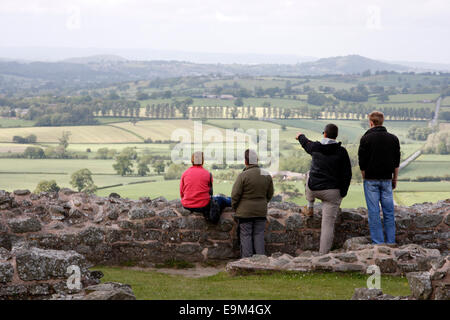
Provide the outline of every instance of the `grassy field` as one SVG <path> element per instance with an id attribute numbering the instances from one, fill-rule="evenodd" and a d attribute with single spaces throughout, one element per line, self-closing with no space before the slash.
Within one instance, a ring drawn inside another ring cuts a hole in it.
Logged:
<path id="1" fill-rule="evenodd" d="M 114 125 L 115 127 L 123 129 L 145 138 L 150 138 L 154 140 L 179 140 L 179 137 L 175 134 L 172 138 L 172 134 L 178 129 L 184 129 L 188 132 L 192 139 L 194 139 L 194 133 L 193 135 L 194 125 L 194 121 L 190 120 L 149 120 L 147 121 L 139 121 L 134 125 L 129 122 L 119 123 Z M 203 132 L 210 129 L 215 128 L 206 124 L 202 124 Z M 222 130 L 219 129 L 222 133 L 225 138 L 225 135 Z"/>
<path id="2" fill-rule="evenodd" d="M 389 102 L 396 102 L 394 103 L 403 102 L 407 102 L 405 103 L 412 102 L 421 102 L 425 100 L 434 100 L 438 98 L 440 94 L 436 93 L 433 93 L 429 94 L 405 94 L 389 95 Z"/>
<path id="3" fill-rule="evenodd" d="M 69 160 L 49 159 L 41 160 L 19 159 L 0 159 L 2 165 L 0 169 L 0 189 L 11 190 L 25 188 L 33 190 L 39 181 L 46 179 L 55 179 L 61 187 L 69 187 L 70 175 L 81 168 L 88 168 L 93 173 L 94 183 L 99 187 L 121 184 L 125 185 L 97 191 L 99 195 L 106 196 L 115 191 L 125 197 L 136 199 L 143 196 L 156 197 L 162 195 L 169 199 L 179 198 L 178 180 L 165 181 L 161 176 L 135 177 L 123 177 L 116 175 L 112 167 L 114 160 L 94 160 L 95 154 L 99 148 L 105 147 L 119 151 L 126 147 L 133 147 L 140 154 L 168 155 L 173 145 L 167 144 L 143 144 L 141 138 L 170 139 L 172 131 L 181 128 L 186 128 L 192 137 L 193 120 L 149 120 L 137 122 L 135 126 L 129 122 L 115 123 L 108 125 L 68 127 L 0 128 L 0 141 L 11 135 L 24 135 L 36 132 L 41 146 L 56 146 L 56 142 L 63 130 L 70 130 L 72 134 L 68 150 L 83 152 L 90 148 L 89 159 L 83 160 Z M 281 156 L 300 148 L 294 138 L 298 130 L 304 133 L 312 140 L 320 139 L 323 128 L 328 120 L 280 120 L 276 122 L 238 120 L 210 120 L 203 124 L 203 134 L 208 129 L 216 128 L 223 134 L 225 128 L 258 129 L 279 129 Z M 417 202 L 434 201 L 450 197 L 450 184 L 445 182 L 428 183 L 400 182 L 394 198 L 398 204 L 410 205 Z M 450 155 L 423 155 L 399 173 L 401 178 L 416 178 L 420 176 L 442 176 L 450 173 Z M 337 120 L 334 122 L 339 126 L 341 139 L 355 143 L 364 131 L 359 121 Z M 343 200 L 342 207 L 347 208 L 365 206 L 362 184 L 351 184 L 348 196 Z M 386 121 L 388 130 L 398 135 L 402 140 L 411 124 L 427 125 L 425 122 L 397 121 Z M 215 180 L 215 193 L 231 194 L 232 181 Z M 28 145 L 1 142 L 0 152 L 22 152 Z M 422 147 L 422 143 L 415 141 L 411 143 L 401 144 L 403 159 Z M 302 205 L 307 204 L 303 195 L 289 200 Z M 292 183 L 302 195 L 304 191 L 302 182 Z M 129 182 L 152 180 L 146 183 L 128 185 Z M 281 124 L 287 125 L 284 131 Z M 50 143 L 42 142 L 46 140 Z"/>
<path id="4" fill-rule="evenodd" d="M 35 123 L 35 121 L 20 119 L 10 118 L 6 118 L 0 117 L 0 128 L 17 127 L 29 127 L 34 125 Z"/>
<path id="5" fill-rule="evenodd" d="M 367 275 L 351 273 L 283 273 L 267 275 L 231 276 L 224 272 L 209 277 L 195 278 L 163 274 L 153 271 L 146 271 L 115 267 L 97 267 L 93 269 L 102 271 L 105 275 L 101 282 L 113 281 L 130 284 L 138 300 L 149 300 L 160 299 L 164 300 L 197 299 L 217 300 L 224 299 L 247 299 L 251 300 L 258 299 L 264 300 L 268 299 L 279 300 L 309 300 L 313 299 L 328 300 L 346 300 L 351 298 L 355 288 L 366 287 Z M 383 293 L 405 296 L 411 294 L 406 278 L 381 275 L 381 286 Z"/>
<path id="6" fill-rule="evenodd" d="M 72 143 L 125 143 L 142 142 L 142 140 L 133 134 L 115 127 L 104 125 L 97 125 L 93 126 L 80 126 L 58 127 L 39 127 L 17 128 L 4 128 L 0 129 L 0 142 L 12 142 L 12 137 L 16 135 L 25 136 L 32 134 L 36 134 L 38 143 L 57 143 L 59 138 L 62 136 L 63 131 L 67 131 L 71 132 L 70 141 Z"/>
<path id="7" fill-rule="evenodd" d="M 450 168 L 449 164 L 450 160 L 450 156 L 447 156 L 447 160 L 435 161 L 428 161 L 420 160 L 420 158 L 413 162 L 401 171 L 399 175 L 400 178 L 414 178 L 426 176 L 439 176 L 450 175 Z"/>
<path id="8" fill-rule="evenodd" d="M 270 129 L 278 129 L 280 142 L 286 142 L 294 144 L 299 144 L 295 139 L 296 134 L 301 130 L 293 126 L 286 126 L 286 130 L 282 130 L 282 126 L 276 122 L 272 122 L 251 120 L 207 120 L 209 121 L 206 123 L 223 128 L 240 128 L 244 130 L 253 129 L 259 130 L 260 129 L 267 129 L 270 138 Z M 305 128 L 302 133 L 304 133 L 313 139 L 320 139 L 320 132 L 316 132 Z"/>
<path id="9" fill-rule="evenodd" d="M 7 153 L 11 152 L 13 153 L 18 152 L 22 152 L 28 147 L 33 145 L 25 144 L 7 143 L 0 143 L 0 153 Z"/>
<path id="10" fill-rule="evenodd" d="M 416 203 L 429 202 L 450 198 L 450 182 L 408 182 L 400 181 L 397 188 L 394 193 L 395 200 L 400 205 L 411 205 Z M 101 196 L 106 196 L 113 192 L 117 193 L 124 197 L 132 199 L 138 199 L 141 197 L 149 197 L 153 198 L 162 195 L 171 200 L 179 198 L 179 180 L 164 180 L 157 177 L 157 181 L 153 182 L 133 185 L 126 185 L 100 190 L 96 193 Z M 349 187 L 348 195 L 342 200 L 341 208 L 354 208 L 366 206 L 362 184 L 354 184 Z M 214 191 L 216 194 L 221 193 L 230 196 L 233 182 L 220 180 L 216 179 L 214 183 Z M 304 185 L 303 181 L 289 182 L 300 191 L 301 196 L 296 197 L 284 200 L 296 203 L 300 205 L 306 205 L 307 202 L 304 196 Z M 281 193 L 280 189 L 275 184 L 275 193 Z M 416 196 L 409 196 L 413 194 Z"/>
<path id="11" fill-rule="evenodd" d="M 68 160 L 64 159 L 1 159 L 2 165 L 0 169 L 0 172 L 5 173 L 21 172 L 66 173 L 71 173 L 81 168 L 88 168 L 93 174 L 111 174 L 115 173 L 112 167 L 114 160 L 98 160 L 70 159 Z"/>

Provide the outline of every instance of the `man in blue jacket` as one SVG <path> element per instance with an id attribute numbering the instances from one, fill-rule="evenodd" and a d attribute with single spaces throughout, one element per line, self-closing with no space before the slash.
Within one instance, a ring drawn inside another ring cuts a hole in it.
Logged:
<path id="1" fill-rule="evenodd" d="M 307 175 L 305 186 L 305 193 L 308 204 L 306 211 L 307 216 L 312 216 L 315 198 L 322 200 L 322 216 L 320 246 L 319 254 L 325 254 L 329 252 L 332 246 L 334 237 L 334 227 L 339 208 L 342 200 L 347 194 L 352 175 L 350 159 L 346 150 L 336 139 L 338 135 L 338 127 L 333 124 L 328 124 L 323 131 L 324 138 L 320 141 L 311 142 L 304 134 L 298 133 L 296 138 L 308 154 L 312 155 L 312 161 L 310 170 Z"/>

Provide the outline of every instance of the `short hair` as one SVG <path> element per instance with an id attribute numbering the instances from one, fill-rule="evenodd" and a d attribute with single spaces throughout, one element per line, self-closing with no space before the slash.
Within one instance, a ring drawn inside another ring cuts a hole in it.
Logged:
<path id="1" fill-rule="evenodd" d="M 327 138 L 334 139 L 336 139 L 338 135 L 338 127 L 334 124 L 330 123 L 325 126 L 324 133 L 326 134 Z"/>
<path id="2" fill-rule="evenodd" d="M 246 164 L 257 164 L 258 162 L 258 160 L 256 152 L 253 150 L 247 149 L 245 152 L 245 160 Z"/>
<path id="3" fill-rule="evenodd" d="M 378 111 L 372 111 L 368 116 L 369 120 L 376 126 L 379 126 L 383 124 L 384 120 L 384 115 L 382 112 Z"/>
<path id="4" fill-rule="evenodd" d="M 203 165 L 204 161 L 204 156 L 202 151 L 197 151 L 193 153 L 191 157 L 191 163 L 194 165 L 198 165 L 196 166 Z"/>

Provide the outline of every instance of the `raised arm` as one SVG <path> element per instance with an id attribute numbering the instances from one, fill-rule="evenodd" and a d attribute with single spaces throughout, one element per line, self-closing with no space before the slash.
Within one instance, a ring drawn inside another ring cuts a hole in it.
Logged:
<path id="1" fill-rule="evenodd" d="M 305 151 L 309 154 L 311 154 L 313 151 L 314 143 L 307 138 L 304 134 L 299 133 L 297 136 L 297 139 Z"/>

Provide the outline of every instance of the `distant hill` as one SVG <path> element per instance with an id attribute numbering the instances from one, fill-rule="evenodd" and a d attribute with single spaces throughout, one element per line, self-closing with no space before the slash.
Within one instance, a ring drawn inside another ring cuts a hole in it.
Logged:
<path id="1" fill-rule="evenodd" d="M 77 57 L 65 59 L 60 62 L 73 63 L 83 64 L 96 63 L 104 63 L 119 62 L 123 62 L 128 60 L 120 56 L 114 55 L 92 55 L 94 56 L 81 57 Z"/>
<path id="2" fill-rule="evenodd" d="M 180 61 L 155 60 L 149 61 L 131 61 L 116 55 L 95 55 L 93 56 L 67 59 L 59 62 L 25 62 L 0 60 L 0 75 L 11 75 L 35 80 L 72 82 L 77 83 L 106 83 L 163 78 L 217 74 L 224 76 L 233 75 L 266 76 L 295 76 L 337 74 L 350 74 L 361 73 L 367 70 L 376 71 L 395 71 L 399 72 L 412 71 L 421 71 L 411 67 L 379 61 L 356 55 L 343 56 L 320 59 L 316 61 L 293 64 L 211 64 Z"/>
<path id="3" fill-rule="evenodd" d="M 357 55 L 348 55 L 346 56 L 342 56 L 319 59 L 319 60 L 312 62 L 306 62 L 301 64 L 302 70 L 305 74 L 313 75 L 328 74 L 350 74 L 361 73 L 367 70 L 371 70 L 371 72 L 380 71 L 396 71 L 398 72 L 413 71 L 413 68 L 407 66 L 396 64 L 387 63 Z"/>

